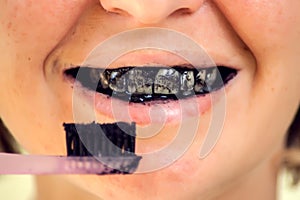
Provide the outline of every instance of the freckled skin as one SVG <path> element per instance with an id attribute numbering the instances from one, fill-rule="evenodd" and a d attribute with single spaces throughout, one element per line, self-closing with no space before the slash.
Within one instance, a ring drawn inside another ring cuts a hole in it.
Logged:
<path id="1" fill-rule="evenodd" d="M 111 36 L 126 30 L 144 27 L 160 27 L 172 29 L 184 33 L 200 44 L 217 63 L 238 67 L 240 72 L 226 89 L 226 117 L 219 141 L 209 156 L 202 160 L 198 157 L 200 148 L 211 120 L 211 110 L 199 114 L 200 121 L 196 137 L 188 151 L 172 165 L 163 169 L 150 173 L 127 176 L 74 176 L 66 178 L 78 186 L 104 199 L 241 199 L 275 199 L 276 167 L 272 164 L 284 147 L 285 133 L 299 105 L 300 95 L 299 91 L 300 79 L 299 55 L 300 49 L 300 0 L 278 1 L 217 0 L 204 2 L 196 0 L 178 1 L 167 0 L 160 2 L 140 1 L 76 0 L 72 1 L 32 0 L 0 0 L 0 63 L 0 116 L 18 141 L 29 153 L 59 155 L 66 154 L 65 139 L 62 122 L 73 122 L 72 98 L 73 92 L 71 84 L 63 78 L 62 71 L 66 66 L 79 64 L 96 45 Z M 168 144 L 178 130 L 180 123 L 167 123 L 155 137 L 137 144 L 137 149 L 141 151 L 154 150 Z M 97 113 L 97 118 L 101 123 L 114 121 L 108 114 Z M 188 8 L 192 13 L 182 14 L 179 8 Z M 83 110 L 93 106 L 82 100 Z M 99 3 L 110 11 L 106 12 Z M 169 61 L 167 56 L 163 61 Z M 139 115 L 136 109 L 134 115 Z"/>

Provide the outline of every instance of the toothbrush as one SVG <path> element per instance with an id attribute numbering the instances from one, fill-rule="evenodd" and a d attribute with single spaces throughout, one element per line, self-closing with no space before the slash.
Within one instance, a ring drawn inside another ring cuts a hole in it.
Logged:
<path id="1" fill-rule="evenodd" d="M 83 157 L 55 156 L 33 155 L 27 155 L 4 153 L 0 153 L 0 174 L 32 174 L 36 175 L 57 174 L 95 174 L 99 175 L 118 174 L 132 174 L 136 169 L 141 158 L 140 156 L 112 157 L 107 156 L 107 157 L 96 158 L 94 157 Z"/>

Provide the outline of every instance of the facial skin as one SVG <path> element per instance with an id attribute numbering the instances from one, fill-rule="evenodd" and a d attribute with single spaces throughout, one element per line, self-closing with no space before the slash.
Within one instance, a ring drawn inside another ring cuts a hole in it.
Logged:
<path id="1" fill-rule="evenodd" d="M 285 133 L 299 105 L 300 96 L 299 92 L 300 78 L 300 15 L 299 11 L 300 4 L 298 0 L 283 1 L 275 0 L 271 1 L 223 0 L 210 1 L 192 0 L 165 1 L 135 0 L 87 0 L 61 1 L 43 0 L 39 1 L 29 0 L 0 1 L 0 63 L 0 96 L 0 116 L 18 141 L 27 151 L 34 154 L 61 155 L 65 154 L 65 136 L 62 126 L 62 122 L 73 122 L 72 97 L 72 83 L 64 78 L 63 70 L 72 65 L 80 64 L 94 47 L 112 35 L 135 28 L 152 27 L 168 28 L 185 34 L 200 44 L 217 63 L 237 68 L 240 72 L 226 87 L 226 117 L 221 137 L 212 152 L 204 159 L 199 159 L 198 154 L 210 121 L 211 111 L 209 107 L 202 115 L 195 140 L 184 156 L 169 167 L 150 173 L 122 176 L 76 176 L 67 178 L 89 192 L 106 199 L 240 199 L 242 194 L 243 199 L 275 199 L 276 167 L 279 161 L 278 156 L 284 147 Z M 144 142 L 138 142 L 137 147 L 140 152 L 152 151 L 168 144 L 178 130 L 179 122 L 166 123 L 158 135 Z M 139 65 L 151 63 L 151 52 L 142 55 L 150 56 L 149 60 L 133 62 L 142 56 L 137 51 L 137 59 L 128 57 L 122 63 Z M 96 113 L 100 123 L 115 121 L 108 116 Z M 92 106 L 83 100 L 83 106 Z M 160 58 L 162 62 L 168 62 Z"/>

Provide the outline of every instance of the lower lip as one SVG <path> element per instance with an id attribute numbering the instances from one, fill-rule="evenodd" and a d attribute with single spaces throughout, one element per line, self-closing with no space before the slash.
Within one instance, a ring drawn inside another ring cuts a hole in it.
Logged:
<path id="1" fill-rule="evenodd" d="M 159 124 L 179 122 L 184 119 L 192 118 L 197 117 L 201 115 L 210 109 L 212 103 L 211 96 L 216 94 L 208 94 L 204 96 L 197 96 L 190 98 L 178 100 L 177 101 L 171 100 L 166 102 L 162 101 L 152 102 L 143 104 L 139 103 L 133 103 L 124 101 L 99 93 L 92 91 L 81 86 L 78 82 L 74 84 L 74 89 L 76 90 L 76 94 L 81 98 L 85 99 L 91 105 L 92 105 L 97 114 L 113 119 L 113 121 L 135 122 L 139 125 Z"/>

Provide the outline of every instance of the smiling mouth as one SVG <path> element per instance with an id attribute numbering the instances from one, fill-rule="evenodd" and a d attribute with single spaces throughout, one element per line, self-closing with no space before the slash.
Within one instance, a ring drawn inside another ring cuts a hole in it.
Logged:
<path id="1" fill-rule="evenodd" d="M 65 70 L 63 74 L 81 83 L 82 86 L 90 90 L 115 98 L 128 102 L 137 103 L 142 103 L 154 101 L 178 100 L 207 94 L 220 89 L 236 76 L 238 71 L 232 68 L 224 66 L 220 66 L 201 68 L 196 68 L 186 65 L 178 66 L 171 66 L 173 67 L 163 66 L 129 66 L 111 69 L 105 69 L 79 66 Z"/>

